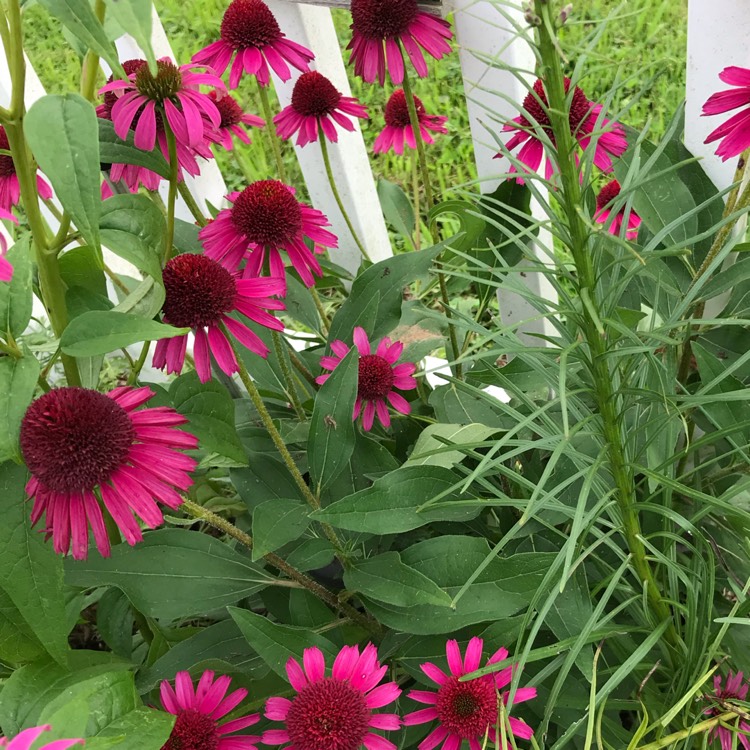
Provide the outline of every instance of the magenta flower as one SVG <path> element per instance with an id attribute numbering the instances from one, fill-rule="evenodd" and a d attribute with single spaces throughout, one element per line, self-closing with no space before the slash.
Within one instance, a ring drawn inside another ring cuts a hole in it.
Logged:
<path id="1" fill-rule="evenodd" d="M 720 80 L 736 88 L 718 92 L 709 97 L 703 107 L 703 116 L 722 114 L 740 108 L 744 108 L 711 132 L 705 141 L 706 144 L 721 141 L 715 153 L 725 161 L 743 152 L 750 147 L 750 91 L 750 69 L 735 66 L 731 66 L 724 69 L 719 75 Z"/>
<path id="2" fill-rule="evenodd" d="M 110 555 L 110 546 L 99 498 L 129 544 L 133 545 L 142 539 L 141 529 L 133 514 L 137 514 L 148 527 L 155 528 L 164 522 L 158 502 L 176 510 L 184 501 L 177 490 L 185 490 L 193 483 L 190 474 L 197 462 L 180 451 L 197 448 L 198 441 L 192 434 L 174 429 L 188 421 L 172 408 L 160 407 L 137 410 L 156 394 L 149 388 L 118 387 L 106 394 L 79 387 L 63 387 L 49 391 L 31 403 L 22 420 L 20 438 L 22 454 L 32 476 L 26 487 L 27 494 L 33 498 L 32 525 L 46 512 L 46 535 L 52 536 L 55 552 L 66 555 L 71 545 L 74 559 L 86 559 L 88 552 L 88 528 L 90 524 L 98 551 L 105 557 Z"/>
<path id="3" fill-rule="evenodd" d="M 608 232 L 619 237 L 625 216 L 625 207 L 620 208 L 616 214 L 612 217 L 612 203 L 620 194 L 621 186 L 617 180 L 612 180 L 603 187 L 596 198 L 596 211 L 594 215 L 595 222 L 605 224 L 611 221 Z M 642 220 L 635 211 L 631 209 L 628 217 L 625 235 L 628 240 L 636 240 L 638 233 L 638 229 Z"/>
<path id="4" fill-rule="evenodd" d="M 259 722 L 259 714 L 251 714 L 223 723 L 219 721 L 231 712 L 244 700 L 248 691 L 242 688 L 227 694 L 231 681 L 231 677 L 223 676 L 214 679 L 214 671 L 205 671 L 194 689 L 189 672 L 177 672 L 174 689 L 168 680 L 160 684 L 160 695 L 163 708 L 177 717 L 171 735 L 161 750 L 188 750 L 192 748 L 204 750 L 255 750 L 260 737 L 252 735 L 238 735 L 234 733 Z"/>
<path id="5" fill-rule="evenodd" d="M 215 131 L 207 133 L 207 139 L 220 144 L 227 150 L 233 150 L 233 135 L 246 144 L 251 144 L 251 139 L 243 126 L 263 127 L 266 123 L 263 119 L 255 115 L 244 112 L 236 99 L 229 94 L 218 95 L 215 91 L 210 91 L 209 95 L 219 111 L 221 120 L 219 126 Z"/>
<path id="6" fill-rule="evenodd" d="M 370 730 L 377 729 L 389 731 L 397 730 L 400 726 L 399 715 L 392 713 L 373 713 L 373 709 L 379 709 L 398 699 L 401 691 L 394 681 L 379 685 L 388 668 L 379 665 L 376 646 L 368 644 L 360 654 L 359 646 L 344 646 L 334 660 L 331 677 L 325 677 L 325 661 L 323 653 L 317 648 L 305 648 L 302 667 L 293 657 L 287 661 L 286 668 L 289 681 L 297 694 L 293 699 L 278 697 L 270 698 L 266 704 L 265 715 L 269 720 L 285 722 L 285 728 L 264 731 L 262 741 L 268 745 L 285 745 L 287 750 L 357 750 L 363 746 L 369 750 L 396 750 L 396 745 Z"/>
<path id="7" fill-rule="evenodd" d="M 419 745 L 419 750 L 432 750 L 442 743 L 443 750 L 458 750 L 464 740 L 468 741 L 470 750 L 482 750 L 485 736 L 488 737 L 487 747 L 496 747 L 500 740 L 499 728 L 501 720 L 498 704 L 498 692 L 512 681 L 512 667 L 461 683 L 459 678 L 480 668 L 484 640 L 475 637 L 470 640 L 463 661 L 458 643 L 451 639 L 445 645 L 450 675 L 446 675 L 438 666 L 432 663 L 422 663 L 421 669 L 429 679 L 439 686 L 436 692 L 411 690 L 408 697 L 431 707 L 405 715 L 403 722 L 407 726 L 437 721 L 438 725 Z M 529 739 L 534 731 L 523 721 L 512 717 L 508 717 L 509 729 L 515 738 Z M 513 700 L 513 706 L 536 697 L 536 688 L 517 688 Z M 508 657 L 507 649 L 501 648 L 488 659 L 487 664 L 499 663 Z M 509 694 L 505 692 L 501 694 L 503 704 L 507 705 Z M 510 750 L 510 745 L 505 744 L 502 750 Z"/>
<path id="8" fill-rule="evenodd" d="M 737 731 L 733 731 L 727 727 L 718 725 L 712 730 L 709 736 L 709 741 L 719 739 L 721 746 L 721 750 L 732 750 L 740 745 L 746 750 L 750 750 L 750 737 L 742 733 L 750 733 L 750 723 L 739 717 L 737 724 Z M 725 685 L 722 685 L 722 679 L 720 675 L 714 675 L 714 693 L 717 700 L 722 702 L 729 701 L 745 701 L 748 693 L 748 684 L 743 682 L 743 673 L 739 672 L 734 675 L 730 672 L 727 677 Z M 719 705 L 704 710 L 704 715 L 718 716 L 724 713 L 729 709 Z M 735 736 L 738 743 L 735 747 L 734 740 Z"/>
<path id="9" fill-rule="evenodd" d="M 283 82 L 291 78 L 290 65 L 303 72 L 309 70 L 309 64 L 314 58 L 312 51 L 290 40 L 282 33 L 274 15 L 263 0 L 232 0 L 224 14 L 221 26 L 221 39 L 207 46 L 192 57 L 193 62 L 208 65 L 222 76 L 234 56 L 230 76 L 230 89 L 238 86 L 243 72 L 255 76 L 262 86 L 267 86 L 270 81 L 269 66 Z"/>
<path id="10" fill-rule="evenodd" d="M 18 205 L 20 200 L 20 186 L 12 157 L 8 153 L 0 154 L 0 209 L 10 212 L 13 206 Z M 45 200 L 51 199 L 53 194 L 51 187 L 38 173 L 36 178 L 38 195 Z M 0 149 L 9 152 L 10 148 L 5 128 L 0 125 Z"/>
<path id="11" fill-rule="evenodd" d="M 353 340 L 359 354 L 358 389 L 353 415 L 355 421 L 362 412 L 363 418 L 363 428 L 368 431 L 372 428 L 376 413 L 382 425 L 387 428 L 391 425 L 388 404 L 401 414 L 410 414 L 411 404 L 393 389 L 410 390 L 417 387 L 417 382 L 412 376 L 416 368 L 415 363 L 406 363 L 396 364 L 403 351 L 404 345 L 400 342 L 392 342 L 387 336 L 379 342 L 373 355 L 369 339 L 363 328 L 355 327 L 353 335 Z M 343 341 L 335 340 L 330 345 L 335 356 L 325 356 L 321 358 L 321 367 L 332 372 L 351 349 Z M 322 384 L 331 376 L 329 372 L 316 378 L 317 383 Z"/>
<path id="12" fill-rule="evenodd" d="M 350 61 L 355 67 L 355 73 L 367 82 L 377 81 L 383 86 L 387 70 L 394 84 L 400 84 L 403 80 L 405 73 L 401 47 L 405 50 L 418 75 L 425 78 L 429 72 L 422 50 L 438 60 L 451 51 L 449 41 L 452 37 L 449 23 L 440 17 L 419 10 L 417 0 L 351 0 L 351 8 L 353 37 L 347 48 L 352 50 Z"/>
<path id="13" fill-rule="evenodd" d="M 385 121 L 386 125 L 374 142 L 374 153 L 385 153 L 391 150 L 400 155 L 404 153 L 404 143 L 412 149 L 416 148 L 415 134 L 410 119 L 404 89 L 396 89 L 385 106 Z M 448 132 L 445 124 L 448 118 L 444 116 L 427 114 L 424 105 L 418 97 L 413 96 L 422 141 L 429 144 L 434 143 L 430 131 L 444 134 Z"/>
<path id="14" fill-rule="evenodd" d="M 141 65 L 124 80 L 114 80 L 100 89 L 100 94 L 110 92 L 119 94 L 111 109 L 111 117 L 117 136 L 125 140 L 132 126 L 135 131 L 134 144 L 137 148 L 149 151 L 155 147 L 157 139 L 157 114 L 164 115 L 178 143 L 193 149 L 200 146 L 205 140 L 207 130 L 219 127 L 221 120 L 220 114 L 213 100 L 198 89 L 202 85 L 225 90 L 223 82 L 215 74 L 192 72 L 198 65 L 177 66 L 166 57 L 157 61 L 157 75 L 153 77 L 147 65 Z"/>
<path id="15" fill-rule="evenodd" d="M 4 257 L 8 248 L 7 241 L 4 235 L 0 234 L 0 282 L 8 282 L 12 280 L 13 272 L 13 267 L 9 261 Z M 12 222 L 18 224 L 17 218 L 10 212 L 0 208 L 0 220 L 7 220 Z"/>
<path id="16" fill-rule="evenodd" d="M 269 261 L 270 275 L 283 280 L 282 295 L 286 294 L 286 271 L 279 250 L 284 250 L 304 283 L 309 287 L 314 285 L 314 275 L 322 276 L 322 270 L 314 254 L 323 252 L 323 247 L 337 248 L 337 237 L 323 227 L 331 226 L 323 213 L 295 200 L 294 189 L 276 180 L 264 180 L 253 183 L 241 192 L 232 193 L 226 197 L 233 203 L 232 208 L 220 211 L 216 219 L 200 230 L 199 235 L 207 256 L 221 262 L 225 267 L 238 268 L 243 258 L 248 255 L 244 276 L 257 277 L 266 271 L 266 256 Z M 305 236 L 315 243 L 314 253 L 305 243 Z"/>
<path id="17" fill-rule="evenodd" d="M 526 114 L 521 114 L 503 127 L 503 132 L 517 131 L 505 145 L 509 151 L 523 144 L 517 155 L 518 160 L 525 166 L 524 172 L 535 173 L 545 160 L 545 179 L 549 180 L 557 169 L 548 155 L 545 159 L 545 146 L 533 129 L 536 123 L 554 143 L 554 136 L 547 110 L 548 104 L 543 81 L 537 78 L 532 91 L 524 98 L 523 107 Z M 580 88 L 576 86 L 570 106 L 569 119 L 570 131 L 582 149 L 586 150 L 591 146 L 592 134 L 598 132 L 593 158 L 594 165 L 605 172 L 612 172 L 612 157 L 619 157 L 628 148 L 624 130 L 619 124 L 612 125 L 610 121 L 601 117 L 602 106 L 591 102 Z M 565 91 L 569 90 L 571 83 L 570 79 L 565 78 Z M 509 172 L 517 172 L 514 165 Z M 523 183 L 524 179 L 518 178 L 518 183 Z M 496 158 L 501 158 L 503 154 L 497 154 Z"/>
<path id="18" fill-rule="evenodd" d="M 28 728 L 19 733 L 15 738 L 10 740 L 0 737 L 0 748 L 4 748 L 7 750 L 30 750 L 42 733 L 51 729 L 51 725 L 43 725 L 36 727 Z M 84 745 L 84 739 L 65 739 L 51 742 L 39 747 L 39 750 L 66 750 L 75 745 Z"/>
<path id="19" fill-rule="evenodd" d="M 204 255 L 182 254 L 170 260 L 162 272 L 166 296 L 162 309 L 164 321 L 176 326 L 192 329 L 195 339 L 194 354 L 196 371 L 202 383 L 211 379 L 211 352 L 222 371 L 230 376 L 238 370 L 238 364 L 232 347 L 224 332 L 224 327 L 245 347 L 262 357 L 267 357 L 269 351 L 260 338 L 243 323 L 228 314 L 237 312 L 270 329 L 283 330 L 282 322 L 266 311 L 285 309 L 282 301 L 270 298 L 282 292 L 282 282 L 278 279 L 248 278 L 239 280 L 237 272 L 231 273 L 218 262 Z M 166 369 L 168 373 L 180 373 L 183 369 L 188 337 L 184 335 L 158 341 L 152 363 L 156 369 Z"/>
<path id="20" fill-rule="evenodd" d="M 339 141 L 335 123 L 349 132 L 354 130 L 354 125 L 348 116 L 367 119 L 367 108 L 354 97 L 345 97 L 335 88 L 329 79 L 316 71 L 309 71 L 301 75 L 295 83 L 290 104 L 273 118 L 280 138 L 287 140 L 298 132 L 296 143 L 299 147 L 318 140 L 319 129 L 331 143 Z"/>

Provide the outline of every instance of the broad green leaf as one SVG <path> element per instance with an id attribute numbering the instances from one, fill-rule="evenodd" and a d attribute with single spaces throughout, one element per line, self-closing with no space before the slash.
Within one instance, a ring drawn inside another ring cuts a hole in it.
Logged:
<path id="1" fill-rule="evenodd" d="M 24 119 L 24 132 L 32 152 L 40 168 L 50 180 L 56 195 L 89 246 L 100 252 L 99 218 L 101 209 L 100 186 L 101 178 L 97 120 L 93 104 L 77 94 L 68 93 L 63 95 L 47 95 L 33 104 Z M 98 25 L 88 0 L 39 0 L 52 12 L 50 6 L 59 6 L 82 15 L 87 11 Z M 119 69 L 119 63 L 115 62 L 114 69 Z M 56 137 L 49 137 L 52 131 Z"/>
<path id="2" fill-rule="evenodd" d="M 302 323 L 313 331 L 320 331 L 321 324 L 319 315 L 315 304 L 311 295 L 311 290 L 301 284 L 293 275 L 287 274 L 287 294 L 284 300 L 286 307 L 285 314 Z"/>
<path id="3" fill-rule="evenodd" d="M 122 589 L 137 609 L 147 616 L 169 620 L 209 613 L 257 592 L 273 581 L 262 569 L 224 543 L 207 535 L 183 529 L 161 529 L 144 535 L 144 540 L 134 548 L 123 544 L 113 547 L 111 558 L 91 557 L 86 561 L 65 560 L 66 581 L 71 585 L 81 587 L 113 585 Z"/>
<path id="4" fill-rule="evenodd" d="M 126 141 L 121 140 L 115 133 L 113 123 L 109 120 L 97 119 L 100 157 L 102 164 L 131 164 L 147 168 L 164 178 L 169 180 L 170 172 L 168 163 L 162 154 L 158 147 L 150 152 L 136 148 L 134 144 L 134 131 L 131 130 Z M 177 221 L 178 228 L 186 222 Z"/>
<path id="5" fill-rule="evenodd" d="M 451 500 L 470 499 L 468 495 L 461 495 L 453 486 L 459 482 L 458 477 L 448 469 L 432 466 L 405 466 L 380 478 L 370 487 L 345 498 L 311 514 L 313 519 L 329 523 L 338 528 L 375 534 L 402 533 L 434 521 L 469 520 L 479 513 L 479 507 L 450 507 Z M 421 508 L 424 504 L 439 497 L 436 507 Z"/>
<path id="6" fill-rule="evenodd" d="M 400 234 L 409 241 L 416 227 L 414 210 L 404 190 L 398 185 L 383 178 L 379 178 L 377 185 L 377 192 L 386 221 Z"/>
<path id="7" fill-rule="evenodd" d="M 441 422 L 468 425 L 476 423 L 491 427 L 507 429 L 511 427 L 512 423 L 499 406 L 495 406 L 491 400 L 483 398 L 479 395 L 460 389 L 454 384 L 435 387 L 429 398 L 430 405 L 434 408 L 437 419 Z"/>
<path id="8" fill-rule="evenodd" d="M 359 355 L 355 346 L 345 356 L 322 386 L 316 397 L 311 422 L 308 450 L 309 468 L 313 484 L 317 495 L 342 472 L 354 451 L 355 441 L 355 425 L 352 418 L 358 387 Z"/>
<path id="9" fill-rule="evenodd" d="M 0 660 L 12 666 L 16 666 L 33 661 L 45 654 L 45 650 L 39 639 L 35 636 L 30 624 L 26 622 L 18 609 L 4 590 L 0 587 Z"/>
<path id="10" fill-rule="evenodd" d="M 97 605 L 97 616 L 96 623 L 98 634 L 114 653 L 125 659 L 130 659 L 132 655 L 133 641 L 133 628 L 134 618 L 130 602 L 125 594 L 119 588 L 111 587 L 100 598 Z"/>
<path id="11" fill-rule="evenodd" d="M 360 592 L 372 599 L 401 607 L 409 607 L 421 604 L 450 607 L 451 597 L 426 576 L 403 563 L 398 552 L 388 552 L 383 554 L 354 563 L 344 574 L 344 582 L 347 590 Z"/>
<path id="12" fill-rule="evenodd" d="M 88 357 L 111 352 L 136 343 L 174 337 L 187 334 L 189 329 L 177 328 L 131 314 L 113 311 L 93 311 L 84 314 L 71 321 L 61 337 L 61 348 L 67 354 L 78 357 Z"/>
<path id="13" fill-rule="evenodd" d="M 96 252 L 91 246 L 81 246 L 72 248 L 59 256 L 59 267 L 62 278 L 68 288 L 81 287 L 92 293 L 103 297 L 107 297 L 107 285 L 105 276 Z"/>
<path id="14" fill-rule="evenodd" d="M 162 273 L 161 268 L 161 254 L 163 249 L 166 227 L 163 215 L 154 202 L 144 195 L 123 194 L 113 196 L 104 202 L 99 223 L 102 243 L 119 256 L 131 263 L 137 268 L 160 282 Z M 117 5 L 123 0 L 118 0 Z"/>
<path id="15" fill-rule="evenodd" d="M 290 624 L 294 626 L 305 627 L 312 629 L 320 628 L 335 620 L 336 616 L 329 607 L 308 590 L 300 588 L 290 590 L 289 597 Z"/>
<path id="16" fill-rule="evenodd" d="M 26 233 L 18 239 L 8 251 L 5 257 L 12 264 L 14 271 L 11 281 L 0 283 L 0 333 L 9 333 L 14 337 L 18 337 L 25 331 L 32 314 L 33 297 L 32 284 L 32 265 L 30 234 Z"/>
<path id="17" fill-rule="evenodd" d="M 170 736 L 177 717 L 172 714 L 146 707 L 139 707 L 117 719 L 104 728 L 96 735 L 86 739 L 86 750 L 106 750 L 110 747 L 116 746 L 117 750 L 160 750 L 166 743 Z"/>
<path id="18" fill-rule="evenodd" d="M 299 500 L 287 499 L 270 499 L 254 508 L 253 515 L 253 543 L 252 558 L 255 562 L 265 555 L 278 549 L 284 545 L 299 538 L 309 526 L 308 507 Z"/>
<path id="19" fill-rule="evenodd" d="M 271 499 L 296 498 L 301 499 L 299 489 L 285 465 L 271 456 L 263 456 L 261 461 L 258 457 L 251 456 L 247 467 L 232 469 L 230 473 L 231 480 L 240 496 L 251 511 L 263 502 Z"/>
<path id="20" fill-rule="evenodd" d="M 0 585 L 50 655 L 61 664 L 65 664 L 68 656 L 68 632 L 63 591 L 62 558 L 54 553 L 51 543 L 45 542 L 42 534 L 31 528 L 30 515 L 30 505 L 24 488 L 28 477 L 25 467 L 6 462 L 0 466 L 0 581 Z"/>
<path id="21" fill-rule="evenodd" d="M 235 403 L 224 388 L 213 380 L 202 384 L 194 371 L 175 379 L 170 388 L 170 394 L 174 408 L 189 420 L 189 426 L 185 429 L 197 436 L 203 449 L 217 453 L 233 461 L 235 465 L 244 466 L 248 464 L 247 454 L 240 441 L 235 428 Z"/>
<path id="22" fill-rule="evenodd" d="M 124 32 L 130 35 L 144 52 L 147 60 L 152 69 L 155 70 L 156 60 L 151 42 L 152 30 L 152 5 L 151 0 L 108 0 L 106 4 L 107 10 L 107 15 L 112 17 L 120 26 Z"/>
<path id="23" fill-rule="evenodd" d="M 272 622 L 267 618 L 249 611 L 229 606 L 228 611 L 252 648 L 261 656 L 271 669 L 284 679 L 287 679 L 285 666 L 291 656 L 300 662 L 305 648 L 317 647 L 323 652 L 327 665 L 331 666 L 338 651 L 329 640 L 307 628 L 296 628 Z"/>
<path id="24" fill-rule="evenodd" d="M 447 446 L 453 444 L 470 448 L 476 443 L 484 441 L 492 434 L 496 432 L 496 428 L 474 423 L 466 425 L 450 424 L 438 424 L 428 425 L 418 438 L 410 456 L 404 465 L 430 465 L 450 468 L 464 459 L 467 455 L 459 450 L 446 450 Z"/>
<path id="25" fill-rule="evenodd" d="M 284 553 L 287 563 L 299 570 L 305 572 L 311 570 L 316 570 L 327 566 L 333 562 L 335 555 L 333 548 L 327 539 L 319 538 L 301 540 L 299 543 L 290 544 Z"/>
<path id="26" fill-rule="evenodd" d="M 39 362 L 29 351 L 24 356 L 18 359 L 8 356 L 0 357 L 0 462 L 10 458 L 16 460 L 21 459 L 18 447 L 18 439 L 21 421 L 35 391 L 40 370 Z"/>
<path id="27" fill-rule="evenodd" d="M 148 276 L 131 288 L 130 292 L 126 294 L 116 287 L 116 292 L 120 301 L 114 309 L 115 312 L 126 313 L 150 320 L 161 310 L 166 296 L 165 289 L 160 280 L 156 281 L 153 277 Z"/>

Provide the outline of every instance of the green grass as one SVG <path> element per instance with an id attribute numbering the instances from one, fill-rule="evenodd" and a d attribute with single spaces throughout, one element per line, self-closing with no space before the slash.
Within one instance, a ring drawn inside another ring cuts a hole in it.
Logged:
<path id="1" fill-rule="evenodd" d="M 649 121 L 654 138 L 659 136 L 684 95 L 687 0 L 665 3 L 660 0 L 627 0 L 602 28 L 603 19 L 614 12 L 612 0 L 579 0 L 562 36 L 563 49 L 573 65 L 593 33 L 602 31 L 595 45 L 588 51 L 584 87 L 591 99 L 601 98 L 616 81 L 620 85 L 612 103 L 616 111 L 627 108 L 626 122 L 639 128 Z M 430 78 L 416 82 L 415 91 L 431 112 L 449 115 L 450 134 L 439 137 L 428 153 L 434 182 L 441 193 L 474 178 L 475 172 L 458 56 L 454 54 L 440 62 L 430 61 Z M 26 11 L 27 46 L 29 56 L 48 92 L 59 92 L 78 88 L 81 61 L 64 38 L 59 23 L 49 18 L 41 6 L 34 5 Z M 157 0 L 156 5 L 179 62 L 187 62 L 193 52 L 217 38 L 225 0 Z M 233 154 L 218 153 L 218 159 L 229 188 L 236 189 L 248 181 L 275 174 L 263 133 L 255 131 L 253 145 Z M 383 124 L 382 110 L 389 92 L 350 76 L 353 93 L 370 107 L 371 121 L 364 126 L 364 135 L 369 149 Z M 410 177 L 411 158 L 372 155 L 371 164 L 376 177 L 382 176 L 408 187 Z M 254 85 L 245 79 L 238 92 L 239 98 L 249 111 L 259 112 Z M 334 10 L 334 20 L 343 47 L 349 40 L 348 12 Z M 301 177 L 292 148 L 287 146 L 285 156 L 294 184 L 301 185 Z"/>

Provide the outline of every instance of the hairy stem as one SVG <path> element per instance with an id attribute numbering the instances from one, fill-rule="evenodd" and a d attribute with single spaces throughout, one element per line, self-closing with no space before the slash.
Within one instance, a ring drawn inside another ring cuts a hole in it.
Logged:
<path id="1" fill-rule="evenodd" d="M 286 391 L 297 417 L 301 421 L 305 421 L 306 417 L 305 413 L 300 403 L 293 377 L 286 355 L 286 345 L 279 331 L 273 330 L 272 337 L 274 348 L 284 379 L 286 386 Z"/>
<path id="2" fill-rule="evenodd" d="M 165 241 L 163 260 L 163 266 L 171 259 L 173 252 L 175 221 L 175 208 L 178 185 L 179 173 L 179 167 L 175 136 L 164 115 L 163 114 L 164 127 L 168 148 L 170 171 L 169 188 L 167 204 L 166 226 Z"/>
<path id="3" fill-rule="evenodd" d="M 266 88 L 259 82 L 257 82 L 260 100 L 266 125 L 267 132 L 277 166 L 278 177 L 283 183 L 287 184 L 287 179 L 281 151 L 280 143 L 274 128 L 273 116 Z"/>

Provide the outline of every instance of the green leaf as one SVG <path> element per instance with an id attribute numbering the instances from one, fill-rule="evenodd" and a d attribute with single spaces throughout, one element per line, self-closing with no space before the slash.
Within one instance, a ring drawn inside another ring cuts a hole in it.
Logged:
<path id="1" fill-rule="evenodd" d="M 32 314 L 33 299 L 32 282 L 32 271 L 33 267 L 31 254 L 30 233 L 24 233 L 8 251 L 6 257 L 13 267 L 14 271 L 11 281 L 0 284 L 0 332 L 9 333 L 15 338 L 19 337 L 26 329 Z"/>
<path id="2" fill-rule="evenodd" d="M 30 515 L 31 508 L 26 496 L 25 487 L 28 476 L 26 469 L 10 463 L 0 465 L 0 581 L 2 588 L 34 632 L 49 654 L 61 664 L 65 664 L 68 656 L 68 632 L 63 593 L 62 558 L 55 554 L 51 543 L 46 543 L 42 534 L 31 528 Z"/>
<path id="3" fill-rule="evenodd" d="M 232 469 L 230 473 L 231 479 L 241 498 L 251 511 L 259 505 L 269 499 L 297 498 L 301 499 L 299 489 L 285 465 L 271 456 L 263 456 L 262 460 L 255 459 L 249 461 L 247 468 Z"/>
<path id="4" fill-rule="evenodd" d="M 71 585 L 81 587 L 113 585 L 122 589 L 137 609 L 147 616 L 169 620 L 209 613 L 260 591 L 272 580 L 262 569 L 224 543 L 207 535 L 183 529 L 161 529 L 145 535 L 143 541 L 133 548 L 123 544 L 114 547 L 110 558 L 92 557 L 84 561 L 65 560 L 66 581 Z"/>
<path id="5" fill-rule="evenodd" d="M 316 647 L 322 651 L 330 667 L 338 651 L 329 640 L 307 628 L 296 628 L 271 622 L 267 617 L 229 606 L 228 611 L 251 647 L 261 656 L 271 669 L 284 679 L 287 679 L 285 666 L 290 656 L 300 661 L 305 648 Z"/>
<path id="6" fill-rule="evenodd" d="M 112 17 L 121 27 L 123 31 L 131 36 L 143 51 L 151 69 L 155 72 L 156 60 L 151 42 L 152 30 L 152 5 L 151 0 L 109 0 L 106 4 L 107 10 L 107 15 Z"/>
<path id="7" fill-rule="evenodd" d="M 86 246 L 71 248 L 59 257 L 59 267 L 62 278 L 68 288 L 81 287 L 92 293 L 103 297 L 107 297 L 107 286 L 105 276 L 96 252 L 92 247 Z"/>
<path id="8" fill-rule="evenodd" d="M 301 284 L 293 275 L 287 274 L 287 294 L 284 300 L 286 307 L 285 314 L 300 322 L 309 328 L 314 331 L 320 331 L 321 324 L 319 315 L 311 294 L 311 290 Z"/>
<path id="9" fill-rule="evenodd" d="M 18 609 L 4 590 L 0 587 L 0 660 L 12 666 L 16 666 L 33 661 L 45 654 L 45 650 L 39 639 L 35 636 L 30 624 L 26 622 Z"/>
<path id="10" fill-rule="evenodd" d="M 450 468 L 459 463 L 466 457 L 466 453 L 459 450 L 446 451 L 446 447 L 452 444 L 472 448 L 474 444 L 484 441 L 492 434 L 496 432 L 496 428 L 474 423 L 469 425 L 449 424 L 438 424 L 428 425 L 419 436 L 410 456 L 404 465 L 430 465 Z"/>
<path id="11" fill-rule="evenodd" d="M 40 367 L 39 363 L 31 353 L 18 359 L 8 356 L 0 357 L 0 462 L 11 458 L 15 460 L 21 459 L 18 447 L 18 439 L 21 421 L 31 401 L 36 388 Z"/>
<path id="12" fill-rule="evenodd" d="M 112 722 L 104 728 L 95 736 L 86 739 L 86 750 L 105 750 L 114 745 L 119 750 L 160 750 L 166 743 L 170 736 L 177 717 L 172 714 L 145 707 L 139 707 Z"/>
<path id="13" fill-rule="evenodd" d="M 316 397 L 311 421 L 310 438 L 308 445 L 310 474 L 317 494 L 328 485 L 342 472 L 354 451 L 355 441 L 355 426 L 352 416 L 358 388 L 358 379 L 359 357 L 356 347 L 352 347 L 346 357 L 341 361 L 322 386 Z"/>
<path id="14" fill-rule="evenodd" d="M 233 461 L 235 465 L 246 466 L 248 462 L 247 454 L 241 443 L 235 427 L 235 404 L 225 389 L 214 380 L 202 384 L 194 370 L 176 379 L 170 387 L 170 394 L 174 408 L 189 420 L 189 426 L 185 429 L 198 437 L 202 448 L 219 454 Z"/>
<path id="15" fill-rule="evenodd" d="M 99 223 L 102 243 L 119 256 L 131 263 L 141 271 L 161 282 L 161 256 L 166 228 L 164 217 L 158 207 L 145 195 L 122 194 L 113 196 L 104 202 Z M 124 0 L 117 0 L 116 6 Z"/>
<path id="16" fill-rule="evenodd" d="M 398 185 L 383 178 L 379 178 L 377 185 L 378 195 L 385 219 L 395 230 L 409 241 L 416 227 L 414 210 L 404 190 Z"/>
<path id="17" fill-rule="evenodd" d="M 468 425 L 476 423 L 498 428 L 509 429 L 512 425 L 511 421 L 504 413 L 501 408 L 494 405 L 491 399 L 486 399 L 474 393 L 459 389 L 455 384 L 435 387 L 429 398 L 429 402 L 435 411 L 435 415 L 440 422 Z"/>
<path id="18" fill-rule="evenodd" d="M 102 164 L 131 164 L 147 168 L 165 179 L 169 179 L 170 171 L 168 163 L 157 146 L 151 153 L 137 148 L 134 144 L 134 130 L 130 131 L 126 140 L 122 140 L 116 135 L 113 123 L 109 120 L 97 119 L 100 157 Z M 176 224 L 176 228 L 186 223 L 178 220 Z"/>
<path id="19" fill-rule="evenodd" d="M 452 487 L 459 482 L 458 477 L 446 468 L 430 466 L 404 466 L 375 481 L 372 486 L 333 503 L 324 509 L 315 511 L 311 514 L 312 518 L 346 530 L 379 534 L 402 533 L 435 521 L 456 520 L 468 520 L 476 516 L 480 509 L 476 507 L 450 507 L 451 501 L 470 498 Z M 419 508 L 424 504 L 439 497 L 436 507 Z"/>
<path id="20" fill-rule="evenodd" d="M 444 607 L 451 607 L 451 597 L 426 576 L 403 563 L 398 552 L 389 552 L 354 563 L 344 574 L 344 583 L 348 590 L 362 593 L 372 599 L 401 607 L 410 607 L 423 604 Z"/>
<path id="21" fill-rule="evenodd" d="M 271 499 L 255 507 L 253 514 L 253 541 L 252 560 L 257 561 L 265 555 L 278 549 L 284 545 L 299 538 L 309 526 L 308 507 L 298 500 L 288 499 Z"/>
<path id="22" fill-rule="evenodd" d="M 99 635 L 115 654 L 125 659 L 130 659 L 132 655 L 133 641 L 133 628 L 134 618 L 130 602 L 125 594 L 119 588 L 113 587 L 106 591 L 98 601 L 96 616 L 96 624 Z"/>
<path id="23" fill-rule="evenodd" d="M 61 337 L 61 348 L 67 354 L 78 357 L 86 357 L 108 353 L 135 343 L 179 336 L 187 334 L 189 329 L 177 328 L 131 314 L 113 311 L 91 311 L 80 316 L 71 321 Z"/>
<path id="24" fill-rule="evenodd" d="M 148 276 L 135 286 L 129 293 L 125 294 L 116 286 L 116 293 L 120 301 L 114 309 L 116 312 L 132 314 L 140 318 L 151 319 L 161 310 L 166 296 L 164 287 L 161 281 L 155 281 L 153 277 Z"/>
<path id="25" fill-rule="evenodd" d="M 33 104 L 24 119 L 24 132 L 32 152 L 40 168 L 50 180 L 57 197 L 88 244 L 100 254 L 99 218 L 101 209 L 100 186 L 101 180 L 97 120 L 93 104 L 77 94 L 68 93 L 63 95 L 47 95 Z M 54 13 L 49 6 L 60 6 L 79 13 L 87 11 L 98 25 L 88 0 L 39 0 Z M 114 71 L 120 67 L 115 53 Z M 49 137 L 51 132 L 56 133 L 54 138 Z"/>

